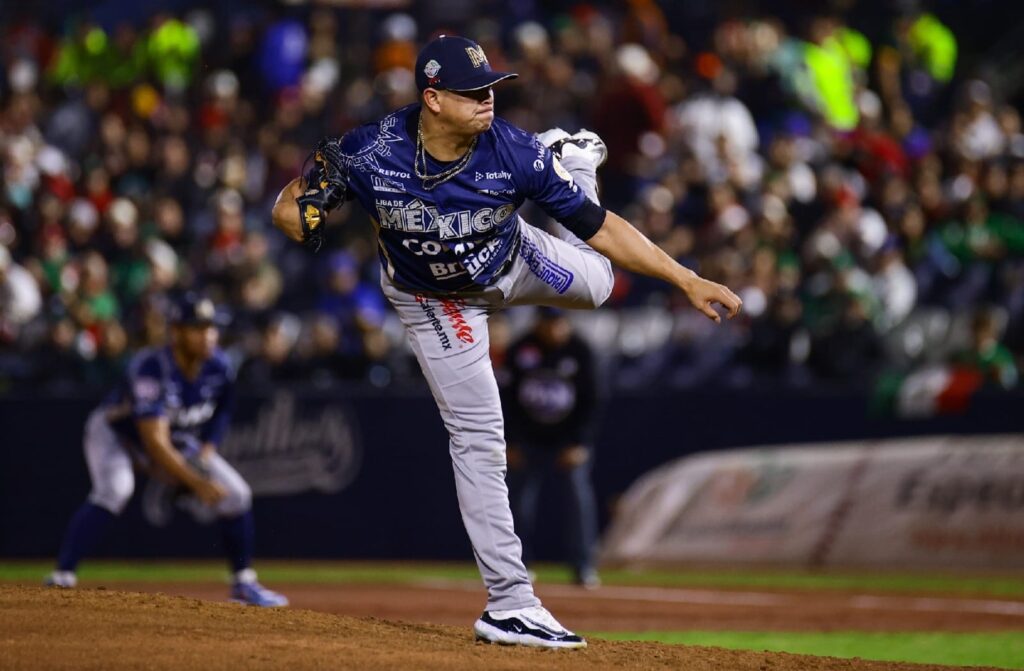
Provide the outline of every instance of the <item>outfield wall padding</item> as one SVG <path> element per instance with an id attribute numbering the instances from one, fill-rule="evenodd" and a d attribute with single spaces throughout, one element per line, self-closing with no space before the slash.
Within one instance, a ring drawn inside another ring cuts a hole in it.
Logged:
<path id="1" fill-rule="evenodd" d="M 258 554 L 272 557 L 469 559 L 472 555 L 458 512 L 446 434 L 427 388 L 403 391 L 354 388 L 321 393 L 302 386 L 263 394 L 243 389 L 224 453 L 254 485 Z M 641 475 L 686 454 L 756 444 L 778 444 L 932 434 L 973 434 L 1024 430 L 1024 395 L 979 394 L 962 415 L 910 420 L 870 416 L 867 394 L 793 389 L 745 390 L 706 388 L 682 391 L 653 390 L 640 394 L 619 394 L 606 399 L 601 415 L 593 473 L 603 527 L 621 494 Z M 54 555 L 69 516 L 88 494 L 89 483 L 81 447 L 82 426 L 100 397 L 55 398 L 23 390 L 0 399 L 0 557 L 42 557 Z M 139 478 L 135 497 L 109 536 L 96 551 L 99 556 L 148 557 L 215 557 L 220 554 L 217 527 L 202 528 L 179 510 L 161 528 L 148 522 L 146 478 Z M 563 550 L 566 486 L 553 477 L 544 484 L 541 503 L 545 513 L 535 543 L 537 559 L 556 559 Z"/>
<path id="2" fill-rule="evenodd" d="M 626 492 L 604 539 L 603 559 L 616 562 L 699 562 L 778 565 L 1010 569 L 1024 569 L 1024 436 L 1014 434 L 997 436 L 935 436 L 905 439 L 755 448 L 712 452 L 684 457 L 644 475 Z"/>

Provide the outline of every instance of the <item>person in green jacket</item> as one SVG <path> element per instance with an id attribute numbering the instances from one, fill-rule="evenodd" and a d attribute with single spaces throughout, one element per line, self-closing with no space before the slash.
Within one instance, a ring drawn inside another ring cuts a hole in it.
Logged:
<path id="1" fill-rule="evenodd" d="M 952 363 L 977 371 L 981 374 L 987 383 L 993 383 L 1005 389 L 1011 389 L 1016 386 L 1019 378 L 1018 370 L 1012 354 L 999 340 L 999 326 L 994 314 L 987 310 L 979 310 L 972 320 L 971 346 L 954 354 Z"/>

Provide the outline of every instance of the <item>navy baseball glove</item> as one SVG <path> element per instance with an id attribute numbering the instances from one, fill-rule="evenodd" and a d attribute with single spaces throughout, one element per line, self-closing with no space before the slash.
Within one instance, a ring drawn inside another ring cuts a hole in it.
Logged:
<path id="1" fill-rule="evenodd" d="M 319 250 L 323 242 L 323 227 L 328 213 L 343 203 L 347 195 L 348 160 L 340 148 L 340 138 L 324 138 L 312 152 L 313 166 L 305 175 L 305 191 L 297 199 L 304 243 L 315 252 Z"/>

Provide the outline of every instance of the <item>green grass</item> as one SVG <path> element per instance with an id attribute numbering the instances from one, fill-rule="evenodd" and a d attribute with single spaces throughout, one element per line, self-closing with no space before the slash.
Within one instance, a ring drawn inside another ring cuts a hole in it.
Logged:
<path id="1" fill-rule="evenodd" d="M 913 632 L 909 633 L 847 632 L 696 632 L 594 632 L 589 635 L 610 640 L 643 640 L 841 657 L 954 665 L 979 665 L 1024 670 L 1024 632 L 988 633 Z M 601 578 L 609 585 L 762 589 L 850 590 L 876 592 L 948 593 L 966 595 L 1024 597 L 1024 580 L 1016 576 L 952 575 L 936 573 L 901 573 L 815 572 L 791 570 L 732 569 L 726 570 L 681 569 L 640 571 L 604 570 Z M 257 565 L 262 579 L 275 583 L 356 583 L 401 584 L 429 580 L 481 581 L 475 565 L 467 563 L 261 561 Z M 130 582 L 225 582 L 228 573 L 221 561 L 166 561 L 88 561 L 78 575 L 87 583 Z M 48 561 L 0 561 L 0 581 L 38 583 L 53 565 Z M 558 565 L 537 565 L 540 583 L 564 583 L 570 580 L 569 572 Z"/>
<path id="2" fill-rule="evenodd" d="M 602 578 L 609 584 L 752 589 L 758 588 L 824 590 L 843 591 L 848 590 L 890 592 L 922 592 L 968 594 L 1013 597 L 1024 596 L 1024 576 L 996 575 L 958 575 L 924 572 L 867 572 L 794 570 L 749 568 L 712 570 L 682 569 L 675 571 L 602 571 Z"/>
<path id="3" fill-rule="evenodd" d="M 463 580 L 480 580 L 476 567 L 469 564 L 438 564 L 290 562 L 265 561 L 255 564 L 263 581 L 276 582 L 332 584 L 339 583 L 406 583 L 430 579 Z M 78 574 L 80 579 L 88 581 L 135 582 L 175 582 L 224 581 L 228 569 L 222 562 L 160 561 L 151 562 L 97 561 L 84 563 Z M 51 562 L 0 562 L 0 581 L 39 581 L 52 569 Z"/>
<path id="4" fill-rule="evenodd" d="M 601 576 L 607 585 L 617 585 L 753 589 L 802 589 L 813 590 L 973 594 L 981 596 L 1024 597 L 1024 580 L 1019 576 L 952 575 L 926 572 L 904 573 L 815 572 L 792 570 L 744 569 L 679 569 L 642 571 L 604 570 Z M 334 562 L 284 561 L 260 561 L 257 565 L 260 575 L 268 581 L 304 583 L 406 583 L 432 579 L 480 581 L 475 565 L 468 563 Z M 225 575 L 224 565 L 218 561 L 88 561 L 83 566 L 79 576 L 86 580 L 157 582 L 221 581 Z M 50 561 L 0 561 L 0 581 L 39 581 L 51 568 Z M 569 572 L 560 566 L 537 565 L 539 582 L 564 583 L 569 581 Z"/>
<path id="5" fill-rule="evenodd" d="M 734 649 L 761 650 L 847 658 L 857 657 L 875 660 L 965 666 L 986 666 L 1011 669 L 1024 669 L 1024 632 L 974 633 L 920 632 L 894 633 L 862 632 L 746 632 L 692 631 L 688 632 L 589 632 L 590 637 L 612 640 L 633 640 L 721 647 Z"/>

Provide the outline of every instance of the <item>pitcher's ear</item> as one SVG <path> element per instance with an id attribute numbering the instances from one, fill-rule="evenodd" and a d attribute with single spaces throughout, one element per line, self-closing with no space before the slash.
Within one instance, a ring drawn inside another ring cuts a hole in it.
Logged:
<path id="1" fill-rule="evenodd" d="M 428 88 L 423 91 L 422 95 L 423 105 L 435 113 L 439 113 L 441 106 L 441 94 L 439 90 L 431 88 Z"/>

